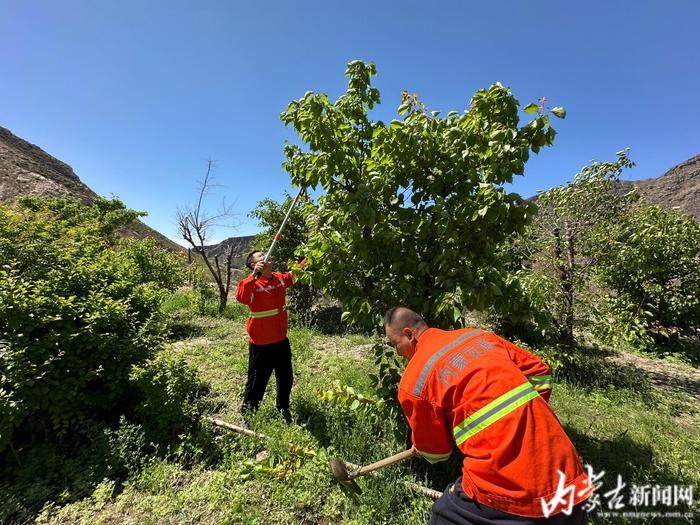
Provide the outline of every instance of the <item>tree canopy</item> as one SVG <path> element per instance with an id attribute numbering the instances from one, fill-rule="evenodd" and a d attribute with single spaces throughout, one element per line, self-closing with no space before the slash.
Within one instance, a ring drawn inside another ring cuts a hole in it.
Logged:
<path id="1" fill-rule="evenodd" d="M 370 112 L 380 100 L 379 90 L 370 83 L 376 72 L 374 65 L 355 60 L 347 66 L 348 88 L 334 103 L 324 94 L 308 91 L 301 99 L 291 102 L 280 118 L 294 128 L 305 145 L 285 144 L 285 166 L 296 186 L 323 189 L 317 208 L 306 216 L 310 234 L 305 248 L 315 283 L 330 295 L 342 301 L 349 321 L 370 325 L 377 323 L 384 309 L 399 303 L 419 311 L 431 322 L 447 327 L 459 324 L 464 309 L 481 309 L 493 304 L 503 293 L 504 276 L 495 252 L 498 245 L 511 234 L 522 231 L 532 213 L 532 205 L 502 186 L 523 173 L 530 154 L 552 144 L 556 134 L 544 105 L 530 104 L 522 109 L 533 117 L 521 126 L 518 100 L 501 83 L 475 92 L 465 111 L 442 114 L 428 109 L 415 95 L 404 91 L 397 118 L 389 123 L 371 119 Z M 553 108 L 550 112 L 563 118 L 564 108 Z"/>

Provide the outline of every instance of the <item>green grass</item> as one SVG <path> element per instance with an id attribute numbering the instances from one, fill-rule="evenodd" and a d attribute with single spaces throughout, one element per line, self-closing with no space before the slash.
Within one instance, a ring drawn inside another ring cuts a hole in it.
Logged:
<path id="1" fill-rule="evenodd" d="M 252 419 L 252 427 L 270 436 L 266 442 L 218 430 L 211 441 L 217 461 L 179 461 L 175 459 L 152 459 L 120 484 L 107 478 L 95 480 L 82 497 L 46 503 L 36 519 L 37 523 L 130 523 L 353 524 L 415 524 L 428 522 L 431 500 L 408 491 L 399 481 L 411 479 L 440 490 L 458 475 L 459 459 L 434 467 L 416 461 L 382 470 L 377 477 L 360 480 L 365 493 L 353 501 L 331 482 L 327 464 L 328 457 L 337 455 L 356 463 L 370 462 L 401 450 L 405 444 L 395 437 L 398 423 L 392 417 L 379 420 L 349 409 L 346 405 L 321 401 L 319 392 L 330 388 L 334 380 L 353 386 L 357 392 L 373 394 L 369 374 L 375 371 L 369 348 L 373 338 L 360 335 L 326 336 L 308 329 L 292 328 L 290 334 L 295 373 L 292 408 L 296 424 L 287 427 L 274 413 L 274 377 L 259 413 Z M 696 407 L 681 393 L 670 394 L 657 391 L 636 371 L 609 365 L 603 353 L 592 352 L 571 357 L 552 395 L 552 406 L 585 461 L 597 471 L 606 470 L 604 489 L 611 489 L 619 473 L 628 484 L 700 484 L 700 422 Z M 244 313 L 234 306 L 222 317 L 192 315 L 192 303 L 186 294 L 175 294 L 167 303 L 175 334 L 170 346 L 185 357 L 212 386 L 209 395 L 218 417 L 237 424 L 247 365 L 247 344 Z M 270 452 L 267 459 L 255 460 L 262 450 Z M 594 518 L 592 523 L 607 523 L 604 519 Z"/>

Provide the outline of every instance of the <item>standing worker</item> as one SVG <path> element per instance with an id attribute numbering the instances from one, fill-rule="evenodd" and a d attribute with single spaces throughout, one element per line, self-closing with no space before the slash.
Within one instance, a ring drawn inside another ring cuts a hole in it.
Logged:
<path id="1" fill-rule="evenodd" d="M 430 525 L 491 523 L 520 525 L 540 523 L 578 525 L 587 522 L 583 506 L 591 493 L 590 481 L 575 449 L 548 403 L 551 392 L 550 368 L 536 356 L 491 333 L 475 329 L 445 331 L 429 327 L 420 315 L 406 307 L 394 307 L 385 314 L 384 323 L 386 335 L 399 354 L 409 360 L 400 382 L 398 397 L 412 431 L 414 452 L 432 463 L 448 459 L 455 443 L 464 455 L 462 474 L 433 505 Z"/>
<path id="2" fill-rule="evenodd" d="M 275 372 L 277 393 L 276 406 L 287 422 L 291 422 L 291 415 L 289 410 L 290 396 L 293 382 L 292 357 L 290 345 L 287 335 L 287 313 L 285 309 L 286 288 L 293 285 L 293 277 L 291 272 L 272 272 L 272 263 L 264 261 L 264 254 L 260 251 L 253 251 L 247 256 L 246 265 L 253 273 L 239 282 L 237 288 L 236 299 L 250 308 L 250 314 L 247 324 L 247 330 L 249 338 L 249 352 L 248 373 L 242 410 L 243 414 L 257 410 L 263 398 L 271 373 Z M 299 263 L 302 268 L 306 260 Z"/>

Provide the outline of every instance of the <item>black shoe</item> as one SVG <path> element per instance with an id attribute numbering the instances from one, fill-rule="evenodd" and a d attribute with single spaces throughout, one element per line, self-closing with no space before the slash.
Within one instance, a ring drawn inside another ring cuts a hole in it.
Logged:
<path id="1" fill-rule="evenodd" d="M 244 403 L 240 408 L 241 420 L 240 426 L 245 429 L 250 429 L 249 417 L 253 415 L 257 411 L 257 407 L 253 407 L 249 405 Z"/>
<path id="2" fill-rule="evenodd" d="M 290 412 L 289 409 L 283 409 L 279 411 L 282 416 L 284 420 L 287 424 L 291 424 L 292 422 L 292 417 Z"/>

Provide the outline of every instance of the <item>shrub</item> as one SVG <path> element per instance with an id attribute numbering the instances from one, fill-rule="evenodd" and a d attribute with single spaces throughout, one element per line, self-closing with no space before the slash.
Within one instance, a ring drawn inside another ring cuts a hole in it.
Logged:
<path id="1" fill-rule="evenodd" d="M 131 378 L 139 393 L 140 401 L 135 410 L 136 418 L 144 428 L 146 440 L 154 444 L 165 448 L 177 442 L 180 435 L 192 432 L 205 408 L 203 397 L 206 391 L 206 385 L 199 377 L 196 370 L 188 365 L 182 355 L 165 351 L 160 353 L 143 365 L 133 367 Z"/>
<path id="2" fill-rule="evenodd" d="M 110 446 L 108 455 L 115 477 L 120 477 L 130 474 L 134 474 L 140 471 L 144 465 L 145 460 L 147 453 L 147 442 L 145 432 L 142 426 L 128 421 L 126 417 L 122 416 L 116 429 L 105 431 Z"/>
<path id="3" fill-rule="evenodd" d="M 665 342 L 683 333 L 691 335 L 700 328 L 700 226 L 692 216 L 642 203 L 601 233 L 601 244 L 605 241 L 606 249 L 597 268 L 598 276 L 612 292 L 606 303 L 606 316 L 601 324 L 603 335 L 614 341 L 621 338 L 639 347 Z"/>
<path id="4" fill-rule="evenodd" d="M 85 420 L 72 434 L 71 443 L 44 443 L 19 451 L 22 457 L 11 457 L 5 462 L 0 461 L 0 523 L 34 523 L 34 517 L 40 509 L 60 506 L 88 496 L 103 479 L 114 477 L 114 448 L 110 446 L 110 440 L 104 424 Z"/>
<path id="5" fill-rule="evenodd" d="M 205 270 L 200 266 L 192 264 L 189 269 L 190 273 L 189 277 L 191 282 L 197 311 L 200 315 L 206 315 L 216 311 L 216 304 L 218 297 L 218 293 L 215 285 L 205 273 Z"/>
<path id="6" fill-rule="evenodd" d="M 117 240 L 115 230 L 132 221 L 139 214 L 125 208 L 121 201 L 98 199 L 89 207 L 69 200 L 25 198 L 15 206 L 0 208 L 0 374 L 0 452 L 14 439 L 15 444 L 34 441 L 40 437 L 64 434 L 87 418 L 118 415 L 128 393 L 131 367 L 145 362 L 163 342 L 166 328 L 158 308 L 167 290 L 173 290 L 179 284 L 181 269 L 177 256 L 161 251 L 151 240 Z M 15 434 L 20 427 L 24 430 L 21 436 Z"/>

